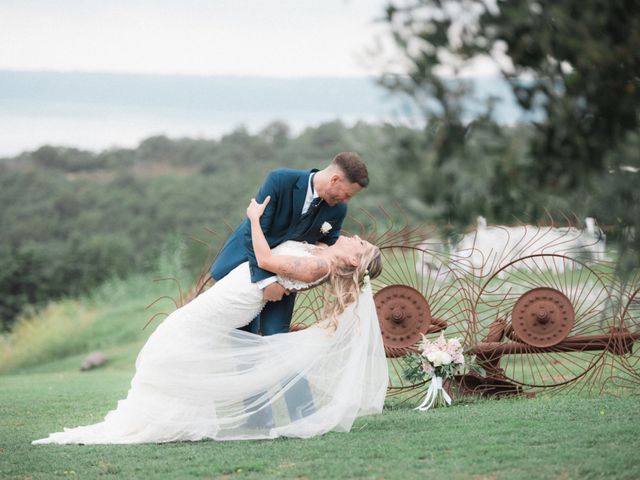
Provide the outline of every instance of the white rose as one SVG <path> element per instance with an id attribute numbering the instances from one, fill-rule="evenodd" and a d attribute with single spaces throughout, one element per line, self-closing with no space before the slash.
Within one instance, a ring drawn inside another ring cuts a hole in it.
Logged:
<path id="1" fill-rule="evenodd" d="M 322 225 L 320 229 L 321 233 L 324 235 L 328 234 L 332 229 L 333 228 L 331 224 L 330 223 L 325 221 Z"/>
<path id="2" fill-rule="evenodd" d="M 447 352 L 442 352 L 442 365 L 448 365 L 452 363 L 452 359 L 451 355 Z"/>
<path id="3" fill-rule="evenodd" d="M 438 367 L 442 365 L 441 353 L 443 353 L 440 351 L 434 351 L 427 354 L 427 359 L 434 367 Z"/>
<path id="4" fill-rule="evenodd" d="M 450 355 L 446 352 L 437 350 L 439 351 L 430 352 L 427 356 L 427 359 L 436 367 L 443 365 L 447 365 L 451 363 L 452 359 Z"/>

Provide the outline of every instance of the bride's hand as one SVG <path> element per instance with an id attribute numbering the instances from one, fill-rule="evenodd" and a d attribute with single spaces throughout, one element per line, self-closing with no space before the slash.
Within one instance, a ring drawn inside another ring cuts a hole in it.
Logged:
<path id="1" fill-rule="evenodd" d="M 264 211 L 270 200 L 270 196 L 267 196 L 263 203 L 259 203 L 252 197 L 250 204 L 247 209 L 247 217 L 251 220 L 255 219 L 259 219 L 262 215 Z"/>

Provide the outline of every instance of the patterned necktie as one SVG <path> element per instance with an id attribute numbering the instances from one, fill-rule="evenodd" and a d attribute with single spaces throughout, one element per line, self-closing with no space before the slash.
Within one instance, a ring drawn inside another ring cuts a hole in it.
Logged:
<path id="1" fill-rule="evenodd" d="M 307 210 L 308 211 L 303 214 L 303 216 L 313 212 L 314 211 L 318 208 L 322 201 L 322 197 L 315 197 L 311 202 Z"/>

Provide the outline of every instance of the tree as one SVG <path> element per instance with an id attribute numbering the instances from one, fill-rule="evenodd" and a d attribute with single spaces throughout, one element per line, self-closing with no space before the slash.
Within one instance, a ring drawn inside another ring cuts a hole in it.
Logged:
<path id="1" fill-rule="evenodd" d="M 518 207 L 539 217 L 553 201 L 562 209 L 578 206 L 575 198 L 582 198 L 580 215 L 588 213 L 585 209 L 605 200 L 597 197 L 596 183 L 611 183 L 610 171 L 620 172 L 620 188 L 628 188 L 625 166 L 638 161 L 626 155 L 629 136 L 638 130 L 640 119 L 640 4 L 632 0 L 570 0 L 559 2 L 540 0 L 418 0 L 401 3 L 392 1 L 386 9 L 385 17 L 402 71 L 383 75 L 379 81 L 393 91 L 407 93 L 423 113 L 427 122 L 425 136 L 439 168 L 456 161 L 462 168 L 467 166 L 458 156 L 468 154 L 469 130 L 477 120 L 469 120 L 465 101 L 471 94 L 471 87 L 463 81 L 447 80 L 446 74 L 455 74 L 469 69 L 483 59 L 491 59 L 510 87 L 520 107 L 529 114 L 533 128 L 529 141 L 530 161 L 520 165 L 520 174 L 512 185 L 527 193 Z M 633 205 L 623 201 L 619 206 L 621 213 Z M 490 119 L 492 105 L 488 106 L 482 121 Z M 624 190 L 629 201 L 635 198 L 633 192 Z M 606 220 L 615 221 L 615 211 Z M 482 206 L 480 190 L 476 199 Z M 634 230 L 640 231 L 637 218 Z M 514 209 L 509 213 L 522 213 Z"/>

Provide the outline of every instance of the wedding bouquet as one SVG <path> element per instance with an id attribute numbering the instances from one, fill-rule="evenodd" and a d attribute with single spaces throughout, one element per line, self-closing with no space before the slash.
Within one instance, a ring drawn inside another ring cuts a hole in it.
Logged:
<path id="1" fill-rule="evenodd" d="M 425 399 L 417 409 L 422 411 L 437 407 L 451 404 L 451 398 L 443 387 L 443 380 L 450 379 L 456 374 L 461 372 L 465 363 L 463 349 L 459 339 L 455 338 L 447 340 L 442 333 L 437 340 L 432 342 L 424 334 L 420 346 L 420 354 L 415 356 L 409 361 L 409 365 L 405 373 L 405 377 L 414 381 L 420 379 L 431 378 L 431 383 Z"/>

